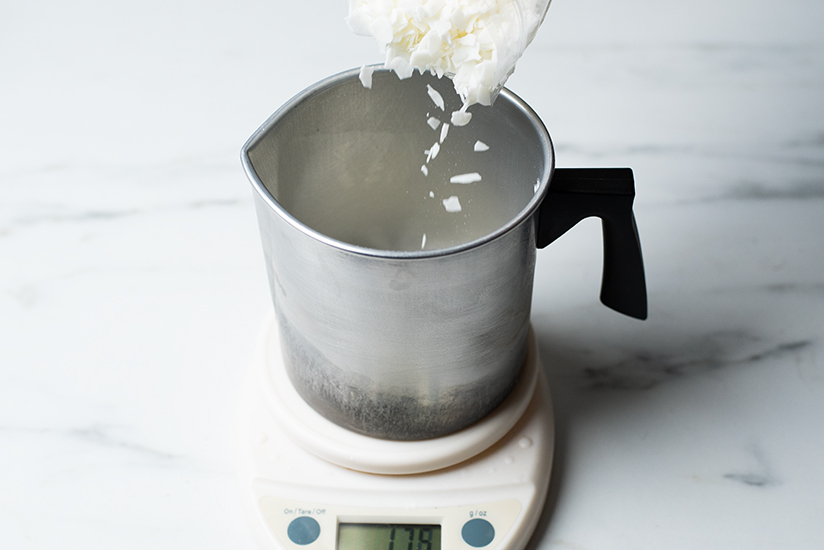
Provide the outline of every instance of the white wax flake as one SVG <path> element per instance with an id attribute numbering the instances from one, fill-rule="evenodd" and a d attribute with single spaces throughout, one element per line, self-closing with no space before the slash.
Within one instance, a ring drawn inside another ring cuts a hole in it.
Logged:
<path id="1" fill-rule="evenodd" d="M 442 202 L 447 212 L 452 213 L 460 212 L 462 209 L 460 202 L 457 196 L 451 196 L 448 198 L 443 200 Z"/>
<path id="2" fill-rule="evenodd" d="M 534 192 L 535 194 L 538 190 L 541 182 L 540 179 L 537 179 L 534 186 Z"/>
<path id="3" fill-rule="evenodd" d="M 429 193 L 429 197 L 432 198 L 434 198 L 435 194 L 434 196 L 434 192 L 430 191 Z"/>
<path id="4" fill-rule="evenodd" d="M 374 68 L 370 66 L 365 65 L 360 68 L 359 78 L 364 88 L 371 89 L 372 87 L 372 77 Z"/>
<path id="5" fill-rule="evenodd" d="M 433 130 L 437 130 L 437 129 L 440 124 L 440 120 L 434 117 L 429 117 L 427 121 L 427 123 Z"/>
<path id="6" fill-rule="evenodd" d="M 426 244 L 427 237 L 425 233 L 424 233 L 422 237 L 421 248 L 422 249 L 424 249 Z"/>
<path id="7" fill-rule="evenodd" d="M 427 163 L 436 158 L 438 154 L 440 149 L 440 145 L 436 142 L 430 149 L 423 151 L 427 156 L 426 162 Z"/>
<path id="8" fill-rule="evenodd" d="M 445 106 L 443 98 L 440 93 L 431 86 L 432 85 L 427 84 L 427 92 L 430 97 L 435 104 L 435 105 L 439 107 L 442 111 L 445 110 Z"/>
<path id="9" fill-rule="evenodd" d="M 449 129 L 450 125 L 448 123 L 444 123 L 442 127 L 440 132 L 439 143 L 443 143 L 447 136 Z"/>
<path id="10" fill-rule="evenodd" d="M 479 140 L 475 142 L 473 149 L 476 152 L 484 152 L 488 150 L 489 150 L 489 146 L 485 143 Z"/>
<path id="11" fill-rule="evenodd" d="M 476 172 L 471 173 L 467 173 L 454 176 L 450 177 L 450 183 L 457 184 L 469 184 L 478 182 L 483 180 L 480 174 Z"/>
<path id="12" fill-rule="evenodd" d="M 426 165 L 425 164 L 421 166 L 421 172 L 422 172 L 424 176 L 428 176 L 428 169 Z"/>
<path id="13" fill-rule="evenodd" d="M 455 111 L 451 113 L 450 121 L 453 125 L 458 126 L 463 126 L 467 125 L 470 121 L 472 117 L 471 113 L 467 112 L 462 108 L 461 110 Z"/>

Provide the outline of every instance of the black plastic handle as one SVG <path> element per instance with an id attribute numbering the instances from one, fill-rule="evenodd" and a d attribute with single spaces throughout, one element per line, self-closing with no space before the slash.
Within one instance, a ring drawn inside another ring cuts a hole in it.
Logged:
<path id="1" fill-rule="evenodd" d="M 631 168 L 556 168 L 546 196 L 541 206 L 538 221 L 538 248 L 544 248 L 586 217 L 596 216 L 602 219 L 604 246 L 603 274 L 600 298 L 603 304 L 619 312 L 638 319 L 647 319 L 647 295 L 642 254 L 632 206 L 635 194 L 633 174 Z"/>

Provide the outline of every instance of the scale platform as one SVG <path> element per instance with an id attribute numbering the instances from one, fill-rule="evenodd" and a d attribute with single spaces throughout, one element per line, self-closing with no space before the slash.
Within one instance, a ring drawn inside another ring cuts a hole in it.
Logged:
<path id="1" fill-rule="evenodd" d="M 553 458 L 554 426 L 549 390 L 538 355 L 534 336 L 530 334 L 528 354 L 523 374 L 509 398 L 486 418 L 454 434 L 424 441 L 387 441 L 354 433 L 329 422 L 303 401 L 289 382 L 282 359 L 276 321 L 271 313 L 261 332 L 253 364 L 241 390 L 237 430 L 238 476 L 243 504 L 260 549 L 305 550 L 520 550 L 526 546 L 538 522 L 546 497 Z"/>

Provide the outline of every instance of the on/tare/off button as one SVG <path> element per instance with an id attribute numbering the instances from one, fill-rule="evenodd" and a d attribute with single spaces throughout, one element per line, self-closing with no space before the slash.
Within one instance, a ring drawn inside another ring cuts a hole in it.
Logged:
<path id="1" fill-rule="evenodd" d="M 463 540 L 469 545 L 476 548 L 480 548 L 488 545 L 493 541 L 495 534 L 494 528 L 490 522 L 484 519 L 477 518 L 469 521 L 464 524 L 461 533 Z"/>
<path id="2" fill-rule="evenodd" d="M 287 529 L 287 535 L 292 542 L 299 545 L 307 545 L 313 543 L 318 539 L 320 532 L 320 525 L 314 518 L 307 516 L 301 516 L 291 521 Z"/>

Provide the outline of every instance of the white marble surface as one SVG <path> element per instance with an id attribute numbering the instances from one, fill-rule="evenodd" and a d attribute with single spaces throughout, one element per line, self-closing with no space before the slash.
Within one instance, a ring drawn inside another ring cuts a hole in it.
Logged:
<path id="1" fill-rule="evenodd" d="M 39 0 L 3 3 L 0 18 L 0 549 L 152 548 L 253 548 L 237 499 L 231 438 L 237 392 L 270 301 L 250 193 L 238 160 L 239 146 L 288 97 L 326 75 L 380 59 L 371 41 L 350 35 L 342 21 L 347 3 L 252 1 L 200 3 L 171 0 L 134 3 Z M 646 323 L 624 318 L 597 304 L 600 264 L 599 223 L 589 220 L 539 255 L 533 320 L 550 376 L 557 410 L 559 439 L 550 499 L 532 546 L 543 549 L 824 548 L 824 166 L 824 4 L 816 0 L 696 2 L 555 0 L 545 24 L 509 84 L 541 114 L 555 140 L 559 166 L 632 166 L 637 180 L 636 212 L 644 247 L 651 308 Z"/>

